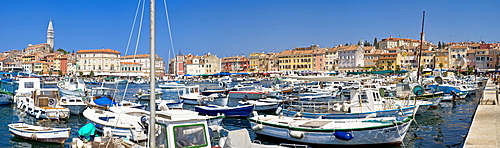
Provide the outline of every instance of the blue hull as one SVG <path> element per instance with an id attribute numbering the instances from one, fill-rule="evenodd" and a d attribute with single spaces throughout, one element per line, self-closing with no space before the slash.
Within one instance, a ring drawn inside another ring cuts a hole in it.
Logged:
<path id="1" fill-rule="evenodd" d="M 231 107 L 225 108 L 227 107 L 222 107 L 210 105 L 208 106 L 195 106 L 195 111 L 200 113 L 203 114 L 214 116 L 223 114 L 227 117 L 248 117 L 251 113 L 253 111 L 254 107 L 253 105 L 241 106 L 235 107 Z"/>

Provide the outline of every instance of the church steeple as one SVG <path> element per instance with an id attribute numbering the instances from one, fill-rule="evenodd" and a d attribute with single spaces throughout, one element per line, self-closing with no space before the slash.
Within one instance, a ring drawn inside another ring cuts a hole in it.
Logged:
<path id="1" fill-rule="evenodd" d="M 52 23 L 52 19 L 50 19 L 47 32 L 47 42 L 53 50 L 54 46 L 54 31 Z"/>

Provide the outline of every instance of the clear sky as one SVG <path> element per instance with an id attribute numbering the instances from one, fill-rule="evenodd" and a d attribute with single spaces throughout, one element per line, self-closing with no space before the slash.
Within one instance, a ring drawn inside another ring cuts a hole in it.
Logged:
<path id="1" fill-rule="evenodd" d="M 467 0 L 442 1 L 438 0 L 417 0 L 411 1 L 389 0 L 236 0 L 167 0 L 175 53 L 202 55 L 209 52 L 220 57 L 247 55 L 254 52 L 279 52 L 289 49 L 317 44 L 323 47 L 332 47 L 339 44 L 356 43 L 361 39 L 371 42 L 376 38 L 380 40 L 389 36 L 416 39 L 418 40 L 421 27 L 422 11 L 426 10 L 425 28 L 426 40 L 435 44 L 439 41 L 449 42 L 474 41 L 498 42 L 500 30 L 500 1 L 496 0 L 485 1 Z M 49 20 L 52 18 L 55 32 L 55 49 L 61 48 L 70 52 L 82 49 L 93 49 L 110 48 L 130 55 L 134 53 L 139 24 L 135 24 L 132 40 L 128 52 L 126 48 L 139 0 L 0 0 L 0 51 L 25 48 L 29 44 L 46 43 L 46 33 Z M 163 4 L 163 0 L 157 0 L 157 54 L 166 59 L 170 58 L 171 48 Z M 149 4 L 147 4 L 138 49 L 138 54 L 149 53 Z"/>

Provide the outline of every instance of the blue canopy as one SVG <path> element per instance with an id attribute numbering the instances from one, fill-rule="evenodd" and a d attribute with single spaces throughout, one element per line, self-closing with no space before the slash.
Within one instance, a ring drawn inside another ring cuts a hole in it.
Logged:
<path id="1" fill-rule="evenodd" d="M 102 98 L 95 99 L 94 102 L 96 105 L 103 106 L 114 106 L 118 104 L 109 98 L 107 97 L 100 97 Z"/>

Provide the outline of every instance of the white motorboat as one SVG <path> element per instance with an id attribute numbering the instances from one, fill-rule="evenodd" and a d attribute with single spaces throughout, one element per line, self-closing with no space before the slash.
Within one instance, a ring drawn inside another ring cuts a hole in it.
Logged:
<path id="1" fill-rule="evenodd" d="M 82 79 L 74 77 L 66 77 L 63 81 L 58 83 L 57 86 L 58 90 L 60 91 L 61 95 L 69 95 L 81 97 L 85 97 L 87 95 L 86 92 L 87 90 L 85 82 Z"/>
<path id="2" fill-rule="evenodd" d="M 69 96 L 70 95 L 66 96 L 62 96 L 59 102 L 60 105 L 65 107 L 69 109 L 71 114 L 78 115 L 82 113 L 85 109 L 87 106 L 87 105 L 83 100 L 81 97 L 73 96 Z"/>

